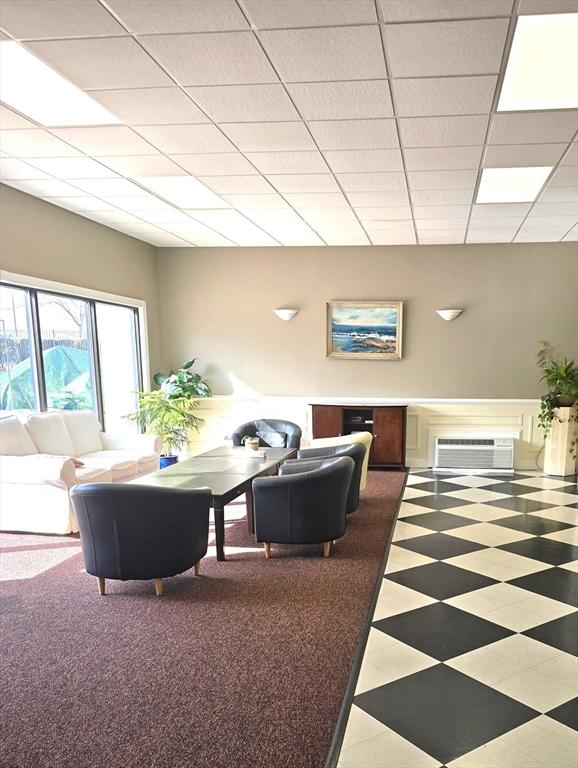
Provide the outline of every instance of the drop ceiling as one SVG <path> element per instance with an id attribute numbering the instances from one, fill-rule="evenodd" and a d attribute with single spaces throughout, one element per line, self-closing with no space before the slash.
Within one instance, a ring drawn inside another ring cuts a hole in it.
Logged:
<path id="1" fill-rule="evenodd" d="M 557 241 L 577 239 L 578 193 L 577 111 L 573 109 L 496 112 L 500 91 L 518 16 L 578 12 L 578 0 L 153 0 L 1 0 L 0 11 L 1 40 L 15 40 L 101 104 L 120 121 L 114 125 L 45 127 L 0 104 L 1 180 L 6 184 L 157 246 L 379 245 Z M 553 168 L 535 202 L 475 204 L 483 168 L 549 166 Z"/>

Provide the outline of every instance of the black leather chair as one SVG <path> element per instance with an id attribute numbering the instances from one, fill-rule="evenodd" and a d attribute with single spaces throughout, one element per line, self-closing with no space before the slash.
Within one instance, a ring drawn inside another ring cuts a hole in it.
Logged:
<path id="1" fill-rule="evenodd" d="M 360 485 L 363 467 L 366 451 L 365 445 L 361 443 L 354 443 L 347 445 L 338 445 L 326 447 L 303 449 L 298 452 L 298 458 L 286 461 L 284 465 L 296 465 L 305 461 L 343 456 L 348 456 L 353 459 L 355 465 L 347 500 L 346 509 L 347 514 L 354 512 L 359 506 Z"/>
<path id="2" fill-rule="evenodd" d="M 286 421 L 274 419 L 260 419 L 243 424 L 234 430 L 231 436 L 232 442 L 234 446 L 240 446 L 245 436 L 255 437 L 259 437 L 259 445 L 262 447 L 283 447 L 291 449 L 299 449 L 302 432 L 301 428 L 296 424 Z M 285 437 L 279 439 L 281 444 L 272 444 L 263 436 L 269 433 L 278 433 Z"/>
<path id="3" fill-rule="evenodd" d="M 324 558 L 329 556 L 331 542 L 341 537 L 346 531 L 346 503 L 354 467 L 354 460 L 346 456 L 337 458 L 300 463 L 299 466 L 287 464 L 282 465 L 278 476 L 256 478 L 252 483 L 254 504 L 255 530 L 257 541 L 264 543 L 265 557 L 270 558 L 270 543 L 301 544 L 323 543 Z"/>
<path id="4" fill-rule="evenodd" d="M 163 590 L 163 578 L 181 573 L 194 566 L 195 576 L 199 574 L 200 561 L 207 552 L 211 493 L 208 488 L 188 491 L 161 487 L 100 483 L 76 485 L 70 493 L 80 532 L 86 572 L 97 577 L 100 595 L 105 595 L 105 579 L 132 580 L 154 579 L 156 595 L 160 597 Z"/>

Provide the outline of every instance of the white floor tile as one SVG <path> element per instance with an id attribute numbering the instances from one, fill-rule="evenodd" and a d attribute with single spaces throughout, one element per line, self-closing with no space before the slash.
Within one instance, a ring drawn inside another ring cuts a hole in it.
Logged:
<path id="1" fill-rule="evenodd" d="M 568 701 L 576 696 L 575 685 L 560 683 L 546 676 L 535 671 L 535 668 L 529 668 L 494 683 L 493 687 L 505 694 L 542 713 L 546 712 Z"/>
<path id="2" fill-rule="evenodd" d="M 398 515 L 398 519 L 403 519 L 415 515 L 422 514 L 430 510 L 427 509 L 419 505 L 413 504 L 407 501 L 402 501 Z"/>
<path id="3" fill-rule="evenodd" d="M 455 565 L 498 580 L 504 581 L 545 570 L 551 566 L 535 560 L 497 549 L 486 549 L 478 552 L 469 553 L 445 560 L 449 564 Z"/>
<path id="4" fill-rule="evenodd" d="M 394 643 L 389 643 L 380 648 L 375 644 L 370 651 L 367 651 L 364 657 L 370 665 L 381 671 L 387 678 L 384 682 L 391 682 L 440 663 L 437 660 L 396 639 Z"/>
<path id="5" fill-rule="evenodd" d="M 543 489 L 556 489 L 570 484 L 566 481 L 540 476 L 528 478 L 512 481 L 516 484 Z"/>
<path id="6" fill-rule="evenodd" d="M 550 539 L 561 542 L 569 544 L 574 546 L 578 546 L 578 527 L 566 529 L 556 532 L 545 535 L 543 538 Z"/>
<path id="7" fill-rule="evenodd" d="M 436 760 L 400 736 L 388 727 L 386 731 L 372 738 L 363 741 L 341 752 L 340 761 L 345 768 L 439 768 L 441 764 Z"/>
<path id="8" fill-rule="evenodd" d="M 535 516 L 567 523 L 573 525 L 578 525 L 578 510 L 571 507 L 563 506 L 557 506 L 551 508 L 533 513 Z"/>
<path id="9" fill-rule="evenodd" d="M 447 764 L 449 768 L 544 768 L 543 764 L 505 742 L 501 737 Z"/>
<path id="10" fill-rule="evenodd" d="M 557 490 L 542 490 L 520 496 L 519 498 L 534 500 L 549 504 L 559 505 L 559 506 L 571 504 L 576 502 L 578 497 L 576 495 L 562 492 Z"/>
<path id="11" fill-rule="evenodd" d="M 487 504 L 472 503 L 461 507 L 454 507 L 445 511 L 449 513 L 468 518 L 477 520 L 481 522 L 490 522 L 504 518 L 514 516 L 519 513 L 511 510 L 507 510 Z"/>
<path id="12" fill-rule="evenodd" d="M 578 560 L 577 560 L 558 566 L 561 568 L 574 572 L 578 572 Z"/>
<path id="13" fill-rule="evenodd" d="M 509 495 L 495 492 L 490 489 L 480 488 L 470 488 L 451 491 L 445 495 L 449 495 L 448 496 L 473 502 L 483 503 L 500 499 L 505 498 Z"/>
<path id="14" fill-rule="evenodd" d="M 430 563 L 435 561 L 434 559 L 405 549 L 392 544 L 390 548 L 390 552 L 385 572 L 386 574 Z"/>
<path id="15" fill-rule="evenodd" d="M 416 475 L 409 473 L 406 482 L 406 487 L 422 483 L 428 482 L 429 479 L 425 477 Z"/>
<path id="16" fill-rule="evenodd" d="M 374 718 L 358 707 L 354 703 L 351 708 L 343 741 L 342 750 L 346 749 L 364 740 L 375 736 L 385 731 L 386 727 L 378 720 Z"/>
<path id="17" fill-rule="evenodd" d="M 470 541 L 482 544 L 488 547 L 494 547 L 534 537 L 528 533 L 512 529 L 486 522 L 482 523 L 467 525 L 446 531 L 447 534 Z"/>
<path id="18" fill-rule="evenodd" d="M 564 685 L 570 685 L 574 684 L 574 688 L 578 688 L 578 658 L 568 653 L 563 652 L 541 663 L 534 667 L 534 670 Z"/>
<path id="19" fill-rule="evenodd" d="M 446 661 L 445 664 L 487 685 L 492 686 L 497 682 L 525 669 L 524 663 L 499 655 L 492 651 L 492 645 L 481 648 Z"/>
<path id="20" fill-rule="evenodd" d="M 521 589 L 508 584 L 501 583 L 450 598 L 443 601 L 461 609 L 479 616 L 485 617 L 488 613 L 506 606 L 511 606 L 516 603 L 527 599 L 529 594 L 527 590 Z"/>
<path id="21" fill-rule="evenodd" d="M 514 604 L 515 605 L 504 606 L 484 613 L 483 617 L 487 620 L 505 627 L 516 632 L 522 632 L 546 622 L 570 613 L 572 609 L 568 610 L 562 608 L 549 608 L 552 618 L 546 618 L 538 613 L 532 611 L 526 605 L 526 601 Z M 548 609 L 544 605 L 541 609 L 542 613 L 546 613 Z"/>
<path id="22" fill-rule="evenodd" d="M 355 696 L 381 686 L 391 681 L 389 671 L 385 671 L 378 668 L 366 661 L 364 656 L 355 691 Z"/>
<path id="23" fill-rule="evenodd" d="M 504 742 L 536 760 L 546 768 L 575 768 L 578 762 L 578 735 L 576 731 L 546 716 L 541 716 L 522 725 L 501 737 Z"/>
<path id="24" fill-rule="evenodd" d="M 399 520 L 398 520 L 396 524 L 392 541 L 400 541 L 419 536 L 428 535 L 433 533 L 431 529 L 426 528 Z"/>
<path id="25" fill-rule="evenodd" d="M 381 587 L 372 621 L 377 621 L 388 617 L 419 608 L 436 602 L 436 600 L 426 595 L 394 582 L 384 579 Z"/>
<path id="26" fill-rule="evenodd" d="M 404 497 L 403 495 L 404 500 L 408 499 L 417 498 L 425 496 L 432 495 L 431 492 L 422 490 L 423 489 L 418 489 L 411 487 L 406 487 L 404 493 Z M 428 480 L 424 480 L 425 483 Z"/>
<path id="27" fill-rule="evenodd" d="M 515 663 L 521 664 L 526 668 L 534 667 L 542 662 L 560 655 L 561 651 L 551 646 L 520 634 L 516 634 L 496 642 L 488 646 L 494 654 L 505 657 Z"/>
<path id="28" fill-rule="evenodd" d="M 508 478 L 502 477 L 496 477 L 492 478 L 481 476 L 470 475 L 466 476 L 459 476 L 457 477 L 453 476 L 443 477 L 444 481 L 450 482 L 459 485 L 468 486 L 474 488 L 481 487 L 485 487 L 504 482 Z"/>

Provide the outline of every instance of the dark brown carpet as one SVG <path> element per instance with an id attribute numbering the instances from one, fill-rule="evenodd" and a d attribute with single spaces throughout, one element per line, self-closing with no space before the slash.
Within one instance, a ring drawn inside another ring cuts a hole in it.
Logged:
<path id="1" fill-rule="evenodd" d="M 372 473 L 360 509 L 350 517 L 348 531 L 325 561 L 319 547 L 273 547 L 273 559 L 266 561 L 247 532 L 245 519 L 234 521 L 226 530 L 226 544 L 241 548 L 222 564 L 211 558 L 203 560 L 201 578 L 188 573 L 165 581 L 165 596 L 156 599 L 152 582 L 107 582 L 108 596 L 98 596 L 95 578 L 85 574 L 75 539 L 3 534 L 2 562 L 6 576 L 14 568 L 15 579 L 3 582 L 0 709 L 1 721 L 0 766 L 11 768 L 322 768 L 326 759 L 355 654 L 402 491 L 404 473 Z M 39 563 L 43 571 L 29 578 L 24 576 Z M 58 549 L 53 562 L 45 553 Z M 70 552 L 61 544 L 70 540 Z"/>

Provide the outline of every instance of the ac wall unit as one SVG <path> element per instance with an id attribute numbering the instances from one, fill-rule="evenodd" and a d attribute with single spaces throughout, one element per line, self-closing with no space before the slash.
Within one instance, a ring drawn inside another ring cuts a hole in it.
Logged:
<path id="1" fill-rule="evenodd" d="M 466 471 L 471 474 L 481 474 L 485 472 L 491 472 L 495 474 L 511 474 L 513 470 L 514 442 L 513 438 L 496 437 L 486 439 L 436 438 L 435 453 L 435 464 L 433 468 L 434 472 L 458 473 L 462 474 Z"/>

